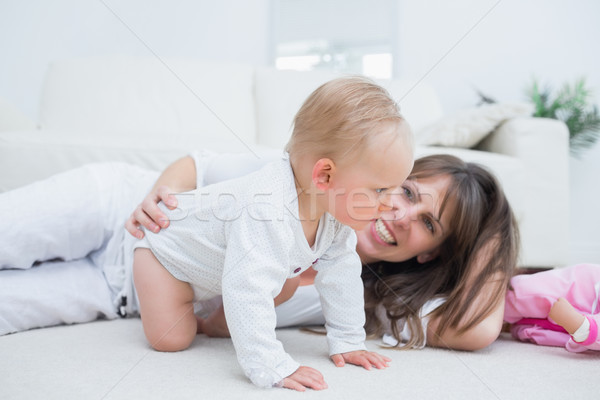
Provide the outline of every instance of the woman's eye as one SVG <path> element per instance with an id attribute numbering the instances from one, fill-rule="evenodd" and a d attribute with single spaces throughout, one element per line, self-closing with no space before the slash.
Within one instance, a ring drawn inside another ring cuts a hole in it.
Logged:
<path id="1" fill-rule="evenodd" d="M 404 193 L 409 200 L 413 200 L 413 196 L 414 198 L 412 191 L 408 187 L 404 187 L 402 188 Z"/>
<path id="2" fill-rule="evenodd" d="M 375 192 L 379 194 L 380 194 L 386 191 L 387 190 L 389 189 L 385 188 L 378 188 L 374 190 L 376 191 Z"/>
<path id="3" fill-rule="evenodd" d="M 434 225 L 432 221 L 429 218 L 425 218 L 423 221 L 425 225 L 426 229 L 427 229 L 432 233 L 434 233 Z"/>

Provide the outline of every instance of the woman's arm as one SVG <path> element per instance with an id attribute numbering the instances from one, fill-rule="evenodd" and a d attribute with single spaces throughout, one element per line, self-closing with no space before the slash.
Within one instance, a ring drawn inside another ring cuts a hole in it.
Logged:
<path id="1" fill-rule="evenodd" d="M 427 327 L 427 346 L 440 347 L 461 350 L 478 350 L 486 347 L 496 340 L 502 330 L 506 290 L 504 271 L 499 271 L 489 275 L 481 289 L 469 303 L 469 307 L 461 319 L 459 326 L 446 328 L 440 336 L 437 332 L 443 316 L 434 314 L 431 318 Z M 486 244 L 473 259 L 474 265 L 470 269 L 470 273 L 467 277 L 467 287 L 472 284 L 487 264 L 498 244 L 495 239 Z M 466 331 L 461 332 L 461 327 L 475 316 L 483 311 L 489 303 L 497 299 L 492 308 L 484 318 Z"/>
<path id="2" fill-rule="evenodd" d="M 128 232 L 132 235 L 139 239 L 144 237 L 143 230 L 139 229 L 140 225 L 154 232 L 158 232 L 162 228 L 168 227 L 169 221 L 157 205 L 159 201 L 163 201 L 168 208 L 173 209 L 177 206 L 177 199 L 169 194 L 192 190 L 196 188 L 196 169 L 194 159 L 188 155 L 176 161 L 167 167 L 160 176 L 151 190 L 141 203 L 135 209 L 124 225 Z M 160 226 L 154 222 L 159 222 Z"/>
<path id="3" fill-rule="evenodd" d="M 481 321 L 465 332 L 461 334 L 457 333 L 460 329 L 449 327 L 440 335 L 437 334 L 437 328 L 440 322 L 440 317 L 432 318 L 429 322 L 427 329 L 427 345 L 429 346 L 472 351 L 482 349 L 494 342 L 498 337 L 502 329 L 504 309 L 504 301 L 499 301 L 495 306 L 493 311 Z M 484 301 L 489 300 L 487 298 L 480 300 L 476 300 L 470 308 L 468 313 L 472 314 L 478 311 L 476 304 L 480 301 Z M 478 297 L 485 297 L 485 288 Z M 497 290 L 497 285 L 490 289 Z M 506 293 L 504 289 L 503 295 Z"/>
<path id="4" fill-rule="evenodd" d="M 150 192 L 127 220 L 125 226 L 128 232 L 139 239 L 143 238 L 144 232 L 138 228 L 142 225 L 154 233 L 169 226 L 169 221 L 156 205 L 161 201 L 169 208 L 174 209 L 177 205 L 176 197 L 169 194 L 183 192 L 195 189 L 198 184 L 208 185 L 243 176 L 259 169 L 269 162 L 281 158 L 282 154 L 281 150 L 273 149 L 263 149 L 259 155 L 252 153 L 210 153 L 206 154 L 202 152 L 196 153 L 194 157 L 189 156 L 179 159 L 165 169 Z"/>

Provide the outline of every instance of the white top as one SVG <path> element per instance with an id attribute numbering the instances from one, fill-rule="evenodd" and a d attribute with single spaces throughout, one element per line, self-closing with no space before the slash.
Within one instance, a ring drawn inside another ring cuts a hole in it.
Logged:
<path id="1" fill-rule="evenodd" d="M 422 348 L 426 346 L 426 336 L 429 320 L 429 315 L 439 307 L 445 303 L 445 298 L 440 297 L 436 297 L 425 302 L 425 303 L 419 312 L 419 316 L 422 328 L 425 335 L 423 342 L 417 345 L 416 348 Z M 381 341 L 386 345 L 393 346 L 397 346 L 399 342 L 393 335 L 392 325 L 390 320 L 387 317 L 385 307 L 380 304 L 375 311 L 378 317 L 384 324 L 384 333 Z M 398 330 L 403 343 L 408 341 L 412 338 L 412 333 L 409 326 L 404 319 L 397 321 Z"/>
<path id="2" fill-rule="evenodd" d="M 280 291 L 286 279 L 297 276 L 312 265 L 317 272 L 315 287 L 319 291 L 327 328 L 327 336 L 331 354 L 365 349 L 363 286 L 360 276 L 361 264 L 356 251 L 356 237 L 352 229 L 342 225 L 327 213 L 320 220 L 315 243 L 311 248 L 306 241 L 298 213 L 298 205 L 293 173 L 288 158 L 268 164 L 260 170 L 244 177 L 223 182 L 178 195 L 179 207 L 172 212 L 160 205 L 171 221 L 169 229 L 161 230 L 159 234 L 147 233 L 148 244 L 159 261 L 178 279 L 191 283 L 199 301 L 222 294 L 227 321 L 240 364 L 249 378 L 258 386 L 272 386 L 294 372 L 300 366 L 283 349 L 282 345 L 275 337 L 276 320 L 273 299 Z"/>

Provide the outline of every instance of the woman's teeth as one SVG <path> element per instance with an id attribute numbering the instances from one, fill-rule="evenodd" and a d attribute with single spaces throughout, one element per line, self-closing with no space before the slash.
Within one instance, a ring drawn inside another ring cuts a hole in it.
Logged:
<path id="1" fill-rule="evenodd" d="M 377 234 L 381 240 L 388 244 L 396 245 L 396 242 L 391 234 L 381 219 L 377 219 L 375 223 L 375 229 Z"/>

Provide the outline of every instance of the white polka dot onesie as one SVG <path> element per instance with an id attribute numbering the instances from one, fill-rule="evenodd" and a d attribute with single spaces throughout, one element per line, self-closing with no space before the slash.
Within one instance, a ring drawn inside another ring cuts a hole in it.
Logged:
<path id="1" fill-rule="evenodd" d="M 298 212 L 298 205 L 293 173 L 288 158 L 270 163 L 260 170 L 244 177 L 208 186 L 178 195 L 179 208 L 171 212 L 161 205 L 171 221 L 170 227 L 157 234 L 147 232 L 148 245 L 162 265 L 175 277 L 192 285 L 198 301 L 222 294 L 226 317 L 238 360 L 246 375 L 256 384 L 264 387 L 273 386 L 294 372 L 300 366 L 285 351 L 275 335 L 276 318 L 273 299 L 280 291 L 286 279 L 296 276 L 314 264 L 317 274 L 315 285 L 319 293 L 326 322 L 328 342 L 331 354 L 365 349 L 363 286 L 360 276 L 361 264 L 356 251 L 356 236 L 352 229 L 339 223 L 327 213 L 320 220 L 315 243 L 311 248 L 304 235 Z"/>

